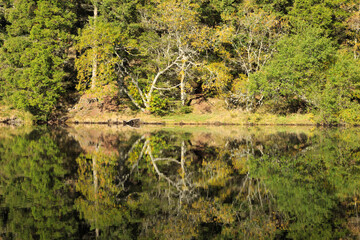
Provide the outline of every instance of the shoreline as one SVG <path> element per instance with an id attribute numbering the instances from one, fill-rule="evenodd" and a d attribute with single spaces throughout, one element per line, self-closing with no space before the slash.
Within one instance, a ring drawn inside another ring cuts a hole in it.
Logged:
<path id="1" fill-rule="evenodd" d="M 308 123 L 237 123 L 215 122 L 183 122 L 142 122 L 136 127 L 145 126 L 216 126 L 243 126 L 247 127 L 266 126 L 274 126 L 272 127 L 281 126 L 294 126 L 321 127 L 360 127 L 360 124 L 335 124 L 337 125 L 332 124 Z M 91 121 L 87 121 L 81 122 L 77 121 L 73 122 L 72 121 L 66 122 L 50 122 L 32 123 L 22 122 L 24 121 L 14 122 L 0 121 L 0 124 L 4 126 L 12 126 L 14 127 L 39 125 L 58 126 L 88 125 L 95 125 L 118 126 L 126 126 L 135 127 L 128 124 L 123 124 L 123 122 L 113 122 Z"/>
<path id="2" fill-rule="evenodd" d="M 156 125 L 177 126 L 189 125 L 196 126 L 324 126 L 320 124 L 300 123 L 296 124 L 290 123 L 239 123 L 214 122 L 141 122 L 140 125 Z M 66 122 L 62 124 L 69 125 L 110 125 L 108 126 L 117 125 L 123 125 L 125 126 L 129 124 L 123 124 L 123 122 L 95 122 L 97 121 L 91 122 L 92 121 L 78 122 L 80 121 L 73 122 L 69 121 L 71 122 Z M 345 124 L 342 124 L 338 126 L 345 126 Z"/>
<path id="3" fill-rule="evenodd" d="M 329 127 L 355 127 L 360 126 L 358 123 L 342 123 L 330 125 L 331 124 L 320 124 L 320 116 L 309 113 L 296 113 L 284 115 L 274 114 L 266 112 L 258 112 L 252 113 L 240 110 L 226 110 L 220 107 L 216 107 L 210 112 L 202 112 L 196 109 L 192 112 L 186 114 L 182 113 L 160 116 L 139 112 L 126 111 L 120 112 L 79 111 L 73 112 L 69 112 L 64 115 L 60 116 L 49 121 L 36 122 L 33 116 L 23 111 L 0 109 L 0 123 L 13 126 L 47 125 L 57 126 L 66 125 L 123 125 L 127 122 L 136 119 L 140 125 L 177 126 L 267 126 L 298 126 Z"/>
<path id="4" fill-rule="evenodd" d="M 136 117 L 140 121 L 135 125 L 144 126 L 148 125 L 159 126 L 302 126 L 325 127 L 356 127 L 360 126 L 359 124 L 346 124 L 342 123 L 334 125 L 316 123 L 311 117 L 309 118 L 308 114 L 303 115 L 301 114 L 295 114 L 284 116 L 269 114 L 265 114 L 259 119 L 259 114 L 253 113 L 248 113 L 240 118 L 224 119 L 225 121 L 214 120 L 212 116 L 205 114 L 201 116 L 203 118 L 207 116 L 208 120 L 201 120 L 195 119 L 195 121 L 190 121 L 191 116 L 183 115 L 179 115 L 160 117 L 149 115 L 142 118 L 142 116 L 131 116 L 117 115 L 116 118 L 100 119 L 87 116 L 82 121 L 79 117 L 67 119 L 61 119 L 61 118 L 54 120 L 35 123 L 31 121 L 25 120 L 19 117 L 12 119 L 7 118 L 5 119 L 0 117 L 0 124 L 12 126 L 33 125 L 48 125 L 52 126 L 81 125 L 106 125 L 110 126 L 115 125 L 133 125 L 125 123 L 132 120 Z"/>

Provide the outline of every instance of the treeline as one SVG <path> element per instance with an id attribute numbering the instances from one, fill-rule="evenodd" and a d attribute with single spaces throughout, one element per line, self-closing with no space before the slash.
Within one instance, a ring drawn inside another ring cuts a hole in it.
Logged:
<path id="1" fill-rule="evenodd" d="M 255 112 L 259 107 L 280 114 L 313 111 L 322 117 L 324 123 L 360 122 L 360 66 L 359 62 L 360 48 L 360 3 L 356 0 L 204 0 L 68 0 L 6 0 L 0 3 L 0 98 L 5 104 L 29 111 L 41 120 L 47 120 L 58 106 L 62 98 L 76 91 L 101 100 L 107 97 L 115 97 L 139 110 L 159 114 L 166 114 L 175 101 L 185 109 L 191 95 L 195 94 L 223 98 L 228 108 L 241 108 Z"/>

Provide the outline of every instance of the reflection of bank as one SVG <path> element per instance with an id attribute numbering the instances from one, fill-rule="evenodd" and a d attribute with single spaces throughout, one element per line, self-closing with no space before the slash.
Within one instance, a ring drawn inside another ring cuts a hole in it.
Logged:
<path id="1" fill-rule="evenodd" d="M 76 221 L 76 214 L 73 207 L 72 195 L 73 193 L 70 184 L 72 176 L 68 167 L 68 163 L 72 160 L 69 153 L 61 151 L 65 144 L 58 142 L 55 136 L 43 128 L 39 128 L 25 133 L 21 128 L 18 133 L 4 138 L 0 137 L 0 167 L 1 171 L 0 178 L 0 214 L 2 217 L 0 224 L 1 238 L 8 239 L 65 239 L 74 236 L 79 230 Z M 61 135 L 61 140 L 67 142 L 71 140 Z M 59 135 L 63 134 L 58 132 Z"/>
<path id="2" fill-rule="evenodd" d="M 225 133 L 221 138 L 211 132 L 189 133 L 181 129 L 177 131 L 125 131 L 106 133 L 101 131 L 88 133 L 80 131 L 81 137 L 72 132 L 68 134 L 58 129 L 39 128 L 29 133 L 11 131 L 0 137 L 0 178 L 1 210 L 5 217 L 0 223 L 1 234 L 26 239 L 40 235 L 49 238 L 66 238 L 83 234 L 85 222 L 92 230 L 83 238 L 126 239 L 194 239 L 215 237 L 219 239 L 269 239 L 285 237 L 297 239 L 329 237 L 355 239 L 360 233 L 358 212 L 359 208 L 360 158 L 360 129 L 336 129 L 316 130 L 310 135 L 299 132 L 283 132 L 229 136 Z M 73 134 L 80 144 L 67 135 Z M 85 221 L 79 221 L 77 213 Z M 77 194 L 73 190 L 73 185 L 78 190 Z"/>
<path id="3" fill-rule="evenodd" d="M 174 221 L 166 224 L 171 230 L 179 221 L 188 226 L 189 235 L 194 235 L 201 222 L 205 224 L 215 224 L 216 222 L 224 224 L 234 224 L 238 210 L 223 204 L 231 196 L 235 196 L 237 191 L 248 196 L 243 199 L 236 200 L 256 206 L 255 199 L 260 197 L 262 205 L 267 196 L 261 198 L 260 186 L 247 175 L 243 177 L 238 176 L 238 172 L 244 172 L 244 166 L 238 165 L 233 142 L 223 141 L 221 146 L 208 145 L 203 135 L 194 140 L 192 135 L 182 135 L 165 132 L 157 132 L 141 135 L 132 135 L 127 138 L 121 138 L 125 142 L 118 142 L 116 153 L 108 154 L 108 148 L 104 150 L 102 142 L 88 141 L 97 146 L 94 150 L 78 159 L 79 169 L 79 179 L 77 183 L 77 189 L 84 195 L 77 200 L 77 205 L 83 216 L 93 227 L 95 236 L 102 235 L 107 229 L 117 227 L 128 228 L 135 219 L 143 224 L 141 228 L 145 235 L 150 235 L 164 224 L 163 215 Z M 124 214 L 122 223 L 117 225 L 113 222 L 105 223 L 106 214 L 114 214 Z M 246 141 L 240 154 L 249 153 L 249 146 Z M 236 179 L 243 181 L 242 187 L 230 183 Z M 158 216 L 146 215 L 147 211 L 158 211 Z M 233 165 L 237 165 L 238 170 L 234 172 Z M 138 211 L 142 212 L 139 220 Z"/>
<path id="4" fill-rule="evenodd" d="M 276 200 L 276 212 L 282 214 L 283 223 L 288 225 L 283 233 L 285 237 L 296 239 L 338 239 L 343 238 L 354 239 L 359 237 L 359 227 L 354 220 L 357 216 L 356 200 L 359 196 L 360 168 L 360 138 L 359 129 L 327 129 L 318 133 L 304 142 L 296 143 L 296 139 L 291 135 L 286 138 L 292 140 L 293 144 L 288 146 L 288 150 L 281 154 L 271 152 L 260 158 L 256 158 L 251 162 L 254 176 L 262 178 L 266 185 L 272 192 Z"/>
<path id="5" fill-rule="evenodd" d="M 181 141 L 181 146 L 180 161 L 174 158 L 160 157 L 155 158 L 152 153 L 152 149 L 149 143 L 149 140 L 147 140 L 144 145 L 146 148 L 146 152 L 150 158 L 153 167 L 155 171 L 159 177 L 166 180 L 170 186 L 172 186 L 176 189 L 177 193 L 172 193 L 169 188 L 169 195 L 173 194 L 179 197 L 179 208 L 184 198 L 188 201 L 194 196 L 191 196 L 192 191 L 194 191 L 194 186 L 191 181 L 188 174 L 186 174 L 185 163 L 185 158 L 186 148 L 185 141 Z M 157 163 L 157 162 L 161 161 L 170 163 L 174 163 L 182 170 L 178 171 L 178 175 L 173 176 L 173 179 L 165 174 L 159 170 Z"/>
<path id="6" fill-rule="evenodd" d="M 205 139 L 201 137 L 193 142 L 189 136 L 180 136 L 162 132 L 139 135 L 132 135 L 127 138 L 120 138 L 128 144 L 119 141 L 117 146 L 105 147 L 103 141 L 112 137 L 100 135 L 88 141 L 81 140 L 82 144 L 86 143 L 90 146 L 85 147 L 89 152 L 78 158 L 79 170 L 79 177 L 77 183 L 77 189 L 82 195 L 75 203 L 85 219 L 89 222 L 93 229 L 96 237 L 103 234 L 107 229 L 115 227 L 127 228 L 136 217 L 133 213 L 144 207 L 156 209 L 160 207 L 143 199 L 161 199 L 161 204 L 166 203 L 171 210 L 161 209 L 161 213 L 151 227 L 158 227 L 157 222 L 161 220 L 161 214 L 170 215 L 176 223 L 175 216 L 179 216 L 183 219 L 186 215 L 185 211 L 191 211 L 189 222 L 193 223 L 193 228 L 199 224 L 204 217 L 211 222 L 213 213 L 219 215 L 224 213 L 221 207 L 212 205 L 210 200 L 200 200 L 196 199 L 201 195 L 201 189 L 209 189 L 213 183 L 212 179 L 221 177 L 223 182 L 228 178 L 222 174 L 231 174 L 228 166 L 226 171 L 222 172 L 224 167 L 217 167 L 223 163 L 214 154 L 219 147 L 207 146 Z M 109 214 L 122 215 L 123 222 L 119 225 L 113 222 L 106 222 L 107 218 L 114 219 Z M 207 163 L 203 167 L 201 163 L 215 161 L 218 166 L 212 167 Z M 146 190 L 139 192 L 135 191 L 139 183 Z M 201 212 L 201 208 L 208 209 L 212 214 Z M 142 222 L 146 223 L 146 218 L 153 218 L 153 216 L 145 216 Z M 134 204 L 139 207 L 133 209 Z M 115 149 L 114 153 L 108 150 Z M 199 204 L 204 206 L 198 209 Z M 218 219 L 224 219 L 220 215 Z M 209 209 L 205 204 L 211 206 Z M 206 150 L 210 150 L 206 155 Z M 190 206 L 194 204 L 195 208 Z"/>
<path id="7" fill-rule="evenodd" d="M 92 157 L 93 176 L 94 186 L 95 205 L 96 217 L 99 209 L 98 204 L 98 183 L 97 166 L 97 154 L 94 154 Z M 96 238 L 100 237 L 99 236 L 99 229 L 97 226 L 97 218 L 95 218 L 95 228 Z M 96 153 L 98 153 L 101 145 L 101 143 L 98 143 L 96 146 Z"/>
<path id="8" fill-rule="evenodd" d="M 211 236 L 236 239 L 247 238 L 273 238 L 277 236 L 308 236 L 306 229 L 315 226 L 320 231 L 335 234 L 337 229 L 346 219 L 334 219 L 339 223 L 332 223 L 331 217 L 341 210 L 334 203 L 351 205 L 349 198 L 353 197 L 357 185 L 346 179 L 356 179 L 356 163 L 355 153 L 360 144 L 355 141 L 359 137 L 351 136 L 354 142 L 345 144 L 345 139 L 338 139 L 339 135 L 328 133 L 320 138 L 317 134 L 288 133 L 284 132 L 234 137 L 225 136 L 221 139 L 215 139 L 211 133 L 201 134 L 190 134 L 182 132 L 157 131 L 144 133 L 136 131 L 131 134 L 119 134 L 109 147 L 103 145 L 113 137 L 105 136 L 98 137 L 103 141 L 93 139 L 88 143 L 101 146 L 89 153 L 86 161 L 79 161 L 79 179 L 77 186 L 82 195 L 77 201 L 77 205 L 84 217 L 93 227 L 93 234 L 108 237 L 114 230 L 131 238 L 168 238 L 175 239 Z M 349 221 L 349 228 L 356 226 L 353 216 Z M 339 175 L 329 170 L 328 166 L 332 166 Z M 328 223 L 334 226 L 324 230 Z M 85 182 L 89 184 L 88 196 Z M 351 170 L 351 174 L 347 175 L 346 170 Z"/>
<path id="9" fill-rule="evenodd" d="M 145 165 L 141 162 L 144 161 L 147 169 L 154 172 L 159 180 L 165 180 L 168 184 L 169 188 L 167 192 L 168 196 L 177 196 L 179 199 L 180 204 L 184 198 L 188 199 L 188 195 L 194 187 L 190 178 L 186 171 L 186 145 L 185 141 L 180 139 L 181 143 L 181 147 L 176 147 L 174 151 L 171 151 L 170 155 L 163 152 L 169 147 L 175 147 L 169 143 L 162 142 L 160 146 L 151 142 L 156 143 L 157 137 L 150 134 L 146 134 L 137 139 L 125 156 L 129 164 L 128 167 L 130 170 L 129 176 L 135 174 L 135 171 L 139 171 L 139 165 Z"/>
<path id="10" fill-rule="evenodd" d="M 82 195 L 74 202 L 82 217 L 88 221 L 93 231 L 96 238 L 100 236 L 101 232 L 114 225 L 120 225 L 124 220 L 124 212 L 120 205 L 116 202 L 116 195 L 123 189 L 116 184 L 118 160 L 118 155 L 114 153 L 109 154 L 108 149 L 102 150 L 102 143 L 99 141 L 96 145 L 95 150 L 86 154 L 82 154 L 77 160 L 78 166 L 78 178 L 76 184 L 76 189 Z"/>

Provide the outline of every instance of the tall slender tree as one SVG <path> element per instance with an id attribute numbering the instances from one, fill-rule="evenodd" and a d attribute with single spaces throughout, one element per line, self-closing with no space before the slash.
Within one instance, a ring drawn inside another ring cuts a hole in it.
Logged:
<path id="1" fill-rule="evenodd" d="M 136 1 L 125 1 L 121 2 L 113 0 L 100 1 L 96 0 L 86 1 L 87 8 L 92 10 L 87 23 L 84 28 L 80 29 L 78 41 L 76 48 L 80 54 L 76 61 L 76 68 L 78 72 L 78 80 L 79 82 L 78 89 L 83 90 L 89 90 L 94 93 L 104 92 L 105 87 L 105 94 L 110 95 L 117 89 L 113 87 L 116 82 L 115 74 L 116 60 L 116 44 L 125 40 L 127 29 L 135 17 L 131 16 L 133 13 Z M 111 86 L 112 92 L 110 91 L 109 86 Z"/>

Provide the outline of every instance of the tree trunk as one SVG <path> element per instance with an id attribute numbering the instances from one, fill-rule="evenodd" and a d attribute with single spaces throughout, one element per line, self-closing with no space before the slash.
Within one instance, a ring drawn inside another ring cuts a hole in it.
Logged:
<path id="1" fill-rule="evenodd" d="M 356 37 L 357 33 L 356 32 L 355 38 L 355 42 L 354 46 L 355 44 L 354 51 L 354 59 L 357 59 L 357 53 L 356 55 L 357 45 L 357 35 Z"/>
<path id="2" fill-rule="evenodd" d="M 185 71 L 186 59 L 183 59 L 182 62 L 181 70 L 180 75 L 181 81 L 180 85 L 181 91 L 181 101 L 183 107 L 185 104 L 186 99 L 185 84 Z"/>
<path id="3" fill-rule="evenodd" d="M 166 68 L 158 72 L 154 78 L 149 91 L 146 95 L 145 93 L 146 100 L 145 98 L 144 104 L 147 110 L 148 109 L 150 108 L 150 106 L 153 90 L 154 91 L 156 87 L 156 84 L 161 75 L 166 72 L 173 66 L 174 66 L 179 59 L 181 57 L 178 57 L 172 62 L 168 64 Z"/>
<path id="4" fill-rule="evenodd" d="M 98 64 L 97 59 L 97 42 L 96 38 L 94 41 L 93 50 L 94 53 L 93 58 L 92 74 L 91 83 L 91 89 L 95 89 L 97 80 L 97 68 Z M 98 12 L 97 2 L 95 2 L 94 5 L 94 15 L 93 30 L 96 35 L 97 28 L 96 30 Z"/>
<path id="5" fill-rule="evenodd" d="M 185 160 L 186 148 L 185 141 L 182 141 L 181 146 L 181 162 L 182 176 L 183 188 L 186 189 L 187 189 L 186 183 L 185 180 Z"/>
<path id="6" fill-rule="evenodd" d="M 97 165 L 97 161 L 96 154 L 97 154 L 99 150 L 100 144 L 98 144 L 96 148 L 96 151 L 92 157 L 93 173 L 94 194 L 95 200 L 95 209 L 96 213 L 95 220 L 95 228 L 96 240 L 99 236 L 99 232 L 97 220 L 98 208 L 98 182 Z"/>

